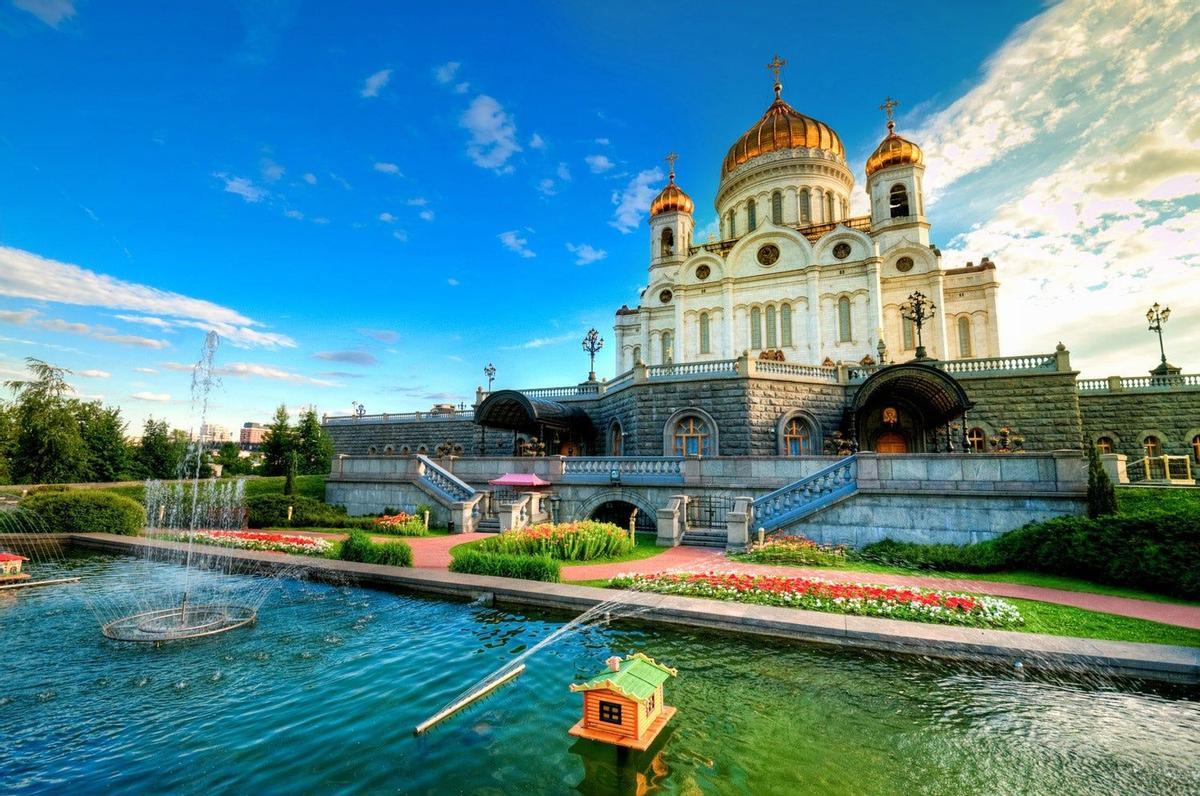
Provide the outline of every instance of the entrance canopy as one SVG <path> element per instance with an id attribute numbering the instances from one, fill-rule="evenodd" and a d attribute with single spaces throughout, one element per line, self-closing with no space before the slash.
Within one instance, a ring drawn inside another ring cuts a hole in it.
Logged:
<path id="1" fill-rule="evenodd" d="M 888 403 L 901 403 L 918 409 L 926 426 L 931 428 L 945 425 L 961 416 L 974 405 L 969 399 L 961 385 L 952 376 L 932 365 L 915 362 L 910 362 L 882 368 L 864 381 L 856 394 L 853 407 L 856 415 L 869 408 Z"/>
<path id="2" fill-rule="evenodd" d="M 475 410 L 474 419 L 477 424 L 491 428 L 509 429 L 542 436 L 547 430 L 575 435 L 585 435 L 591 432 L 591 419 L 581 410 L 556 401 L 540 398 L 533 398 L 514 390 L 501 390 L 491 394 L 480 403 Z"/>

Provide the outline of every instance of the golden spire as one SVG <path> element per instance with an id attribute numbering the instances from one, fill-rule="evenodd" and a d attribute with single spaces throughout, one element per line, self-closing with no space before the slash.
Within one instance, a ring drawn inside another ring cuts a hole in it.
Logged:
<path id="1" fill-rule="evenodd" d="M 893 112 L 895 107 L 898 107 L 900 103 L 889 96 L 888 96 L 883 104 L 879 105 L 879 109 L 885 111 L 887 118 L 887 125 L 889 134 L 893 133 L 895 125 Z"/>
<path id="2" fill-rule="evenodd" d="M 774 83 L 774 88 L 777 99 L 781 98 L 782 85 L 780 81 L 780 74 L 782 67 L 786 65 L 786 60 L 780 58 L 778 54 L 775 54 L 771 62 L 766 65 L 766 68 L 774 73 L 775 82 Z"/>
<path id="3" fill-rule="evenodd" d="M 674 185 L 675 175 L 674 163 L 678 158 L 678 154 L 672 151 L 664 158 L 669 165 L 669 183 Z"/>

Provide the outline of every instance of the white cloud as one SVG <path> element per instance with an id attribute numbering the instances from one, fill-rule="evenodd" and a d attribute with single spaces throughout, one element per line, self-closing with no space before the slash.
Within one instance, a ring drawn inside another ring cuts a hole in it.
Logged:
<path id="1" fill-rule="evenodd" d="M 169 402 L 171 398 L 170 394 L 164 393 L 156 393 L 144 391 L 133 394 L 129 397 L 137 401 L 154 402 Z"/>
<path id="2" fill-rule="evenodd" d="M 435 214 L 433 210 L 426 209 L 419 212 L 419 217 L 423 220 L 428 222 L 432 222 L 435 218 Z"/>
<path id="3" fill-rule="evenodd" d="M 460 283 L 458 279 L 452 277 L 447 279 L 448 286 L 458 286 Z"/>
<path id="4" fill-rule="evenodd" d="M 303 220 L 304 216 L 303 212 L 295 209 L 290 209 L 285 211 L 284 215 L 289 218 L 297 220 Z"/>
<path id="5" fill-rule="evenodd" d="M 433 68 L 433 74 L 436 82 L 443 85 L 450 83 L 454 80 L 462 63 L 455 61 L 451 61 Z"/>
<path id="6" fill-rule="evenodd" d="M 215 369 L 219 374 L 243 378 L 260 378 L 324 387 L 338 386 L 335 382 L 323 379 L 319 379 L 288 371 L 273 366 L 260 364 L 235 362 Z"/>
<path id="7" fill-rule="evenodd" d="M 303 175 L 303 180 L 310 185 L 315 185 L 317 182 L 317 178 L 315 174 L 308 172 Z"/>
<path id="8" fill-rule="evenodd" d="M 97 369 L 84 369 L 86 370 L 77 371 L 75 375 L 88 378 L 92 378 L 105 379 L 110 378 L 111 374 L 109 372 Z"/>
<path id="9" fill-rule="evenodd" d="M 241 197 L 248 203 L 255 203 L 259 202 L 268 195 L 268 191 L 256 185 L 249 178 L 218 172 L 212 175 L 223 182 L 223 190 Z"/>
<path id="10" fill-rule="evenodd" d="M 367 98 L 377 97 L 382 89 L 389 83 L 393 69 L 382 69 L 371 75 L 365 80 L 360 92 L 360 97 Z"/>
<path id="11" fill-rule="evenodd" d="M 528 248 L 528 240 L 520 236 L 516 230 L 512 230 L 501 233 L 498 238 L 506 248 L 518 254 L 523 258 L 532 258 L 536 256 L 534 252 Z"/>
<path id="12" fill-rule="evenodd" d="M 13 0 L 14 7 L 29 12 L 51 27 L 57 28 L 63 20 L 74 16 L 76 12 L 73 0 Z"/>
<path id="13" fill-rule="evenodd" d="M 470 82 L 460 82 L 454 86 L 453 93 L 460 94 L 465 94 L 469 92 L 470 88 Z"/>
<path id="14" fill-rule="evenodd" d="M 589 244 L 577 244 L 566 243 L 566 249 L 577 256 L 576 265 L 584 265 L 604 259 L 608 255 L 605 250 L 595 248 Z"/>
<path id="15" fill-rule="evenodd" d="M 575 338 L 577 333 L 569 332 L 558 336 L 533 338 L 519 344 L 500 347 L 504 350 L 535 349 L 566 342 Z"/>
<path id="16" fill-rule="evenodd" d="M 571 181 L 571 175 L 568 164 L 565 162 L 559 162 L 556 173 L 560 180 L 565 181 Z"/>
<path id="17" fill-rule="evenodd" d="M 598 145 L 605 146 L 609 146 L 611 142 L 608 138 L 604 137 L 600 137 L 593 140 Z"/>
<path id="18" fill-rule="evenodd" d="M 536 131 L 530 138 L 528 145 L 531 149 L 539 150 L 545 148 L 546 144 L 545 140 Z"/>
<path id="19" fill-rule="evenodd" d="M 233 309 L 207 301 L 94 272 L 76 265 L 51 260 L 23 250 L 0 246 L 0 295 L 47 302 L 146 313 L 173 323 L 207 330 L 213 328 L 236 345 L 261 345 L 269 347 L 295 347 L 295 342 L 286 335 L 257 331 L 262 324 Z"/>
<path id="20" fill-rule="evenodd" d="M 18 312 L 0 312 L 0 321 L 19 325 L 32 324 L 48 331 L 82 335 L 104 342 L 156 349 L 169 347 L 169 342 L 132 335 L 123 335 L 108 327 L 68 321 L 56 318 L 44 318 L 35 309 Z"/>
<path id="21" fill-rule="evenodd" d="M 558 193 L 554 179 L 545 178 L 540 180 L 537 186 L 539 192 L 546 196 L 553 196 Z"/>
<path id="22" fill-rule="evenodd" d="M 623 233 L 627 234 L 637 228 L 644 214 L 648 212 L 650 203 L 657 192 L 657 184 L 663 180 L 664 176 L 660 168 L 655 168 L 641 171 L 620 191 L 613 191 L 612 202 L 616 206 L 613 219 L 608 223 Z"/>
<path id="23" fill-rule="evenodd" d="M 406 231 L 399 229 L 397 229 L 392 232 L 394 238 L 399 241 L 404 242 L 408 242 L 408 235 Z"/>
<path id="24" fill-rule="evenodd" d="M 395 215 L 388 212 L 383 212 L 378 215 L 378 220 L 385 223 L 392 223 L 397 220 Z"/>
<path id="25" fill-rule="evenodd" d="M 157 374 L 158 370 L 154 368 L 148 367 L 135 367 L 134 370 L 136 372 L 146 374 Z"/>
<path id="26" fill-rule="evenodd" d="M 460 126 L 472 133 L 467 146 L 467 154 L 476 165 L 503 173 L 511 171 L 512 167 L 506 163 L 512 155 L 522 150 L 516 139 L 516 125 L 497 100 L 487 95 L 479 95 L 473 100 L 460 120 Z"/>
<path id="27" fill-rule="evenodd" d="M 603 173 L 612 169 L 615 165 L 606 155 L 600 154 L 593 154 L 585 157 L 584 159 L 592 173 L 597 174 Z"/>
<path id="28" fill-rule="evenodd" d="M 0 311 L 0 322 L 10 323 L 16 325 L 22 325 L 30 322 L 39 314 L 37 310 L 28 309 L 19 311 L 8 311 L 6 310 Z"/>
<path id="29" fill-rule="evenodd" d="M 399 334 L 393 330 L 379 329 L 362 328 L 358 330 L 360 334 L 387 344 L 395 344 L 399 339 Z"/>
<path id="30" fill-rule="evenodd" d="M 324 217 L 315 217 L 311 219 L 312 223 L 320 225 L 327 225 L 331 223 L 329 218 Z"/>
<path id="31" fill-rule="evenodd" d="M 399 168 L 395 163 L 387 162 L 375 162 L 373 167 L 375 171 L 398 176 L 403 176 Z"/>
<path id="32" fill-rule="evenodd" d="M 414 197 L 416 198 L 411 198 L 406 201 L 406 204 L 410 206 L 423 207 L 429 204 L 428 198 L 420 197 Z"/>
<path id="33" fill-rule="evenodd" d="M 263 178 L 269 182 L 275 182 L 282 178 L 286 171 L 285 167 L 269 158 L 265 158 L 262 163 L 261 170 Z"/>

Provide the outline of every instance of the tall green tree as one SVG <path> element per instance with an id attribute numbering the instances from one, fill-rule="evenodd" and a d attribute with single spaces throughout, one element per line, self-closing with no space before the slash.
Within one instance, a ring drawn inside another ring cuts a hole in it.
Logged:
<path id="1" fill-rule="evenodd" d="M 184 432 L 172 431 L 165 420 L 156 420 L 151 416 L 145 421 L 142 437 L 136 453 L 137 468 L 141 476 L 147 478 L 166 479 L 179 477 L 187 449 L 187 440 Z"/>
<path id="2" fill-rule="evenodd" d="M 130 462 L 129 446 L 126 440 L 126 424 L 121 417 L 119 408 L 102 406 L 99 402 L 75 403 L 75 410 L 81 436 L 87 449 L 87 481 L 108 482 L 120 480 L 121 476 L 128 473 Z"/>
<path id="3" fill-rule="evenodd" d="M 1103 464 L 1095 445 L 1085 440 L 1084 445 L 1087 452 L 1088 464 L 1088 477 L 1087 510 L 1088 516 L 1092 518 L 1115 514 L 1118 509 L 1117 499 L 1114 486 Z"/>
<path id="4" fill-rule="evenodd" d="M 15 394 L 14 409 L 15 436 L 12 443 L 10 468 L 13 481 L 20 483 L 57 483 L 82 481 L 87 478 L 88 454 L 75 414 L 75 402 L 68 398 L 73 389 L 64 381 L 68 371 L 31 357 L 24 361 L 35 378 L 28 380 L 13 380 L 5 383 Z"/>
<path id="5" fill-rule="evenodd" d="M 252 463 L 248 457 L 241 457 L 237 444 L 232 442 L 225 442 L 218 449 L 214 458 L 217 464 L 222 465 L 222 474 L 232 476 L 248 474 L 252 467 Z"/>
<path id="6" fill-rule="evenodd" d="M 310 406 L 301 416 L 296 432 L 296 448 L 298 456 L 298 472 L 302 474 L 325 474 L 329 472 L 334 449 L 332 441 L 320 422 L 314 409 Z"/>
<path id="7" fill-rule="evenodd" d="M 286 405 L 281 404 L 277 409 L 271 423 L 264 434 L 261 448 L 263 455 L 263 464 L 265 475 L 286 475 L 290 455 L 296 448 L 296 435 L 290 424 Z"/>

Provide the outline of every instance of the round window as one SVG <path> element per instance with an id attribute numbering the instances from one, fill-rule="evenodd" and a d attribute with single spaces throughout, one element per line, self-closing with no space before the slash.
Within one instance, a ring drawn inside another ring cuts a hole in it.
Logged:
<path id="1" fill-rule="evenodd" d="M 672 292 L 669 290 L 664 290 L 660 292 L 659 297 L 661 303 L 665 304 L 670 302 L 673 296 Z"/>
<path id="2" fill-rule="evenodd" d="M 906 256 L 899 258 L 896 262 L 896 267 L 899 272 L 909 272 L 914 266 L 913 258 Z"/>
<path id="3" fill-rule="evenodd" d="M 705 280 L 709 277 L 711 273 L 711 268 L 707 265 L 700 265 L 696 270 L 696 275 L 697 279 L 701 280 Z"/>
<path id="4" fill-rule="evenodd" d="M 779 259 L 780 251 L 776 245 L 772 244 L 766 244 L 759 248 L 757 255 L 758 262 L 763 265 L 767 266 L 772 265 Z"/>
<path id="5" fill-rule="evenodd" d="M 840 242 L 834 246 L 833 251 L 834 256 L 838 259 L 845 259 L 851 254 L 851 245 L 845 242 Z"/>

